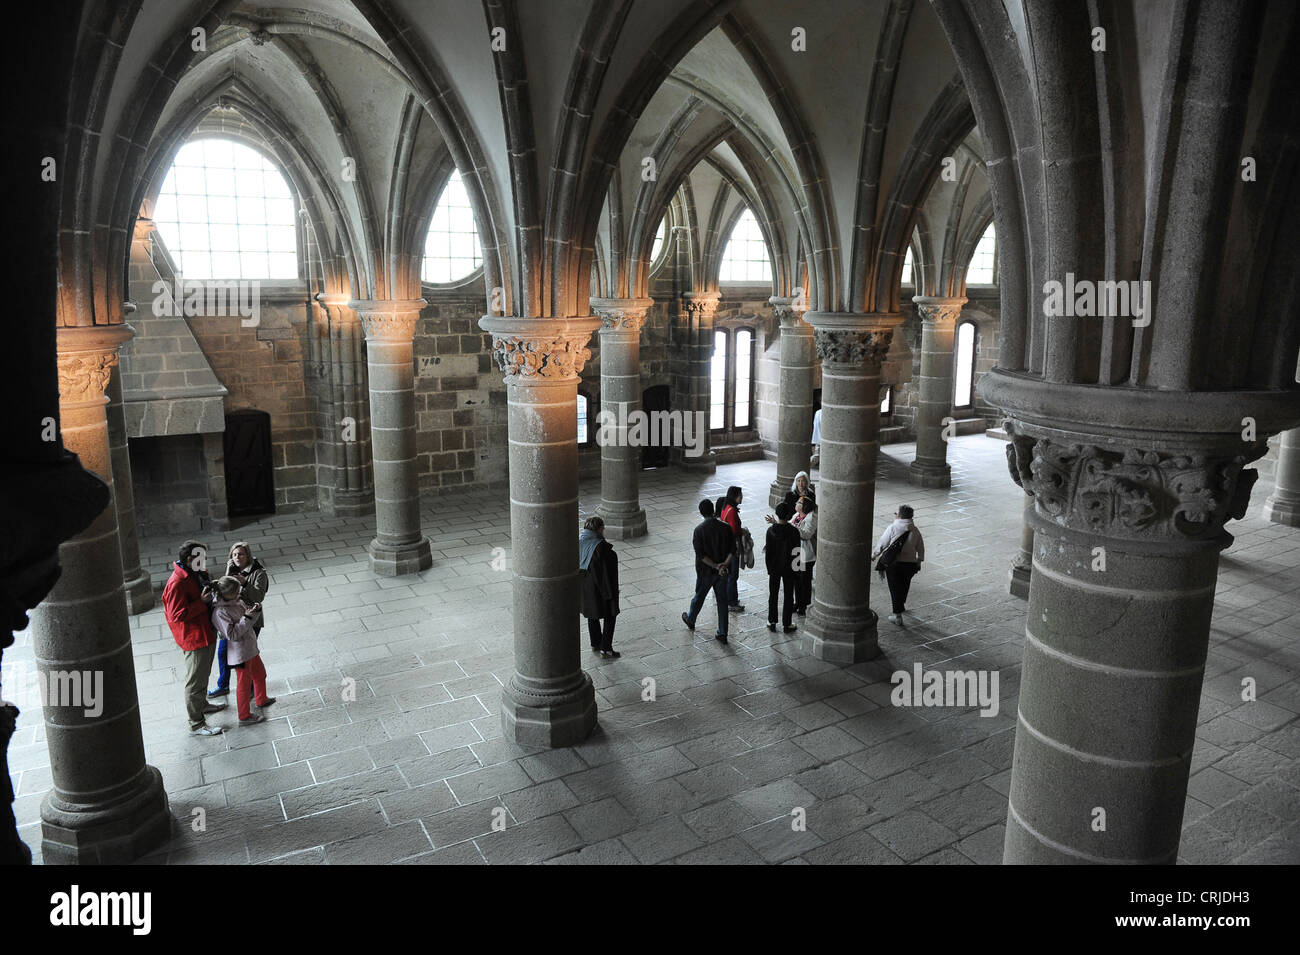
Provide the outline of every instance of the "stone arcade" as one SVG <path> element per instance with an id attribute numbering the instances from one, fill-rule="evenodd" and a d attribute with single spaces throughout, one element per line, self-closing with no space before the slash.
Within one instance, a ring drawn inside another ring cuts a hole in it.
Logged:
<path id="1" fill-rule="evenodd" d="M 1300 10 L 1283 0 L 1131 3 L 973 0 L 594 0 L 472 3 L 348 0 L 78 3 L 23 7 L 25 96 L 6 121 L 13 213 L 29 230 L 9 256 L 15 287 L 31 287 L 5 347 L 4 677 L 90 673 L 96 706 L 1 707 L 0 859 L 45 862 L 826 862 L 1300 862 L 1300 385 L 1300 182 L 1294 174 L 1300 121 Z M 263 649 L 275 704 L 264 723 L 201 739 L 185 732 L 182 661 L 156 599 L 181 540 L 202 540 L 218 572 L 232 542 L 243 539 L 270 570 Z M 794 634 L 767 631 L 761 568 L 743 573 L 728 646 L 713 641 L 711 605 L 693 634 L 680 624 L 694 581 L 689 543 L 698 501 L 743 487 L 742 519 L 755 534 L 801 472 L 810 472 L 819 510 L 813 601 Z M 620 556 L 619 660 L 588 656 L 579 615 L 578 529 L 594 513 Z M 886 621 L 870 555 L 898 505 L 914 505 L 927 554 L 900 623 Z M 921 688 L 894 702 L 891 673 L 977 690 L 930 706 Z M 203 282 L 235 297 L 200 311 Z"/>

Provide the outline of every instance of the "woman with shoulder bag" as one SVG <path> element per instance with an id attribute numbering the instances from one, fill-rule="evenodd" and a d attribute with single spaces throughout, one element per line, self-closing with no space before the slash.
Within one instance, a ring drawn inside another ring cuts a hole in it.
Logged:
<path id="1" fill-rule="evenodd" d="M 895 513 L 895 519 L 885 531 L 871 557 L 877 559 L 876 570 L 885 577 L 890 591 L 892 611 L 888 618 L 891 622 L 900 623 L 912 578 L 919 572 L 921 563 L 924 559 L 924 543 L 920 532 L 912 520 L 914 512 L 912 507 L 902 504 Z"/>

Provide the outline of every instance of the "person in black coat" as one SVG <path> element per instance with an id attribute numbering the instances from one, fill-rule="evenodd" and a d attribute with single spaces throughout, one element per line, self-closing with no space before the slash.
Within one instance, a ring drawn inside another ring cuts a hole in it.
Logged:
<path id="1" fill-rule="evenodd" d="M 579 541 L 579 570 L 582 614 L 587 620 L 591 649 L 607 659 L 615 659 L 622 655 L 612 649 L 612 639 L 619 610 L 617 556 L 611 544 L 603 538 L 604 522 L 600 517 L 592 516 L 586 520 Z"/>
<path id="2" fill-rule="evenodd" d="M 792 625 L 795 586 L 801 561 L 801 538 L 797 529 L 789 522 L 794 508 L 786 501 L 781 501 L 775 509 L 776 520 L 767 531 L 765 546 L 765 563 L 769 578 L 768 629 L 774 633 L 776 628 L 778 595 L 783 590 L 782 617 L 783 629 L 785 633 L 795 632 L 796 627 Z"/>

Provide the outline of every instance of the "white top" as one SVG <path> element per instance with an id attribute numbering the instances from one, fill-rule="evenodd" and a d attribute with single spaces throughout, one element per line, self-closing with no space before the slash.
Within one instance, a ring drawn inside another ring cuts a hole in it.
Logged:
<path id="1" fill-rule="evenodd" d="M 822 410 L 818 409 L 814 414 L 811 444 L 821 444 L 821 422 Z"/>
<path id="2" fill-rule="evenodd" d="M 905 531 L 911 532 L 907 540 L 903 545 L 897 559 L 898 562 L 919 563 L 924 560 L 924 542 L 919 530 L 910 519 L 895 519 L 884 532 L 871 556 L 874 561 L 888 547 L 891 542 Z"/>
<path id="3" fill-rule="evenodd" d="M 791 524 L 799 531 L 801 542 L 801 560 L 804 565 L 816 562 L 816 552 L 815 548 L 817 536 L 817 512 L 813 511 L 804 516 L 796 515 Z"/>

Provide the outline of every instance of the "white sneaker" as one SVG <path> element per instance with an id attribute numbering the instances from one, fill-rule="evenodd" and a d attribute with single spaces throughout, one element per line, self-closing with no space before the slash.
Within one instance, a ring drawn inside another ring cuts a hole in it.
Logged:
<path id="1" fill-rule="evenodd" d="M 900 621 L 899 615 L 892 613 L 888 615 L 888 619 L 890 622 L 897 623 Z"/>
<path id="2" fill-rule="evenodd" d="M 223 728 L 218 726 L 205 725 L 191 730 L 191 734 L 197 736 L 215 736 L 223 733 Z"/>

